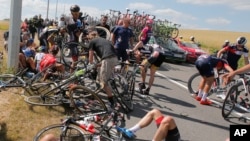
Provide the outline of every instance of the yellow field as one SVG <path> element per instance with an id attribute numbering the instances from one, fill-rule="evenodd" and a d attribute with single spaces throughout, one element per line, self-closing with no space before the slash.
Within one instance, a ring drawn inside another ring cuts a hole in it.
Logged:
<path id="1" fill-rule="evenodd" d="M 197 41 L 201 43 L 203 49 L 208 50 L 209 50 L 209 52 L 213 51 L 216 49 L 222 48 L 221 47 L 222 45 L 226 39 L 230 41 L 231 43 L 236 42 L 236 39 L 240 36 L 244 36 L 248 39 L 247 46 L 248 47 L 250 47 L 250 33 L 244 32 L 235 32 L 223 31 L 205 30 L 200 30 L 184 29 L 180 29 L 179 35 L 186 39 L 190 40 L 189 39 L 190 36 L 194 36 L 196 40 Z"/>

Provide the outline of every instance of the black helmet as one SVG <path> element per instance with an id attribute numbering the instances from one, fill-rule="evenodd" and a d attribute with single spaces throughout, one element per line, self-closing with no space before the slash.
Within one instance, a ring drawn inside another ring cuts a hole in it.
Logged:
<path id="1" fill-rule="evenodd" d="M 247 43 L 247 39 L 244 37 L 238 37 L 237 40 L 237 44 L 241 45 L 245 45 Z"/>
<path id="2" fill-rule="evenodd" d="M 77 5 L 73 5 L 70 7 L 70 11 L 73 12 L 79 12 L 80 11 L 80 7 Z"/>

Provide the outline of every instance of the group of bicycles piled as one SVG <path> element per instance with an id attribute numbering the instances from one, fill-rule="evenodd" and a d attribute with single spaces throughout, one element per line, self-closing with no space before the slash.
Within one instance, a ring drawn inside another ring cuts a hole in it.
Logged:
<path id="1" fill-rule="evenodd" d="M 206 105 L 210 105 L 214 103 L 222 107 L 222 115 L 224 119 L 229 120 L 232 118 L 237 118 L 245 123 L 249 123 L 250 117 L 250 104 L 249 100 L 250 92 L 250 81 L 249 66 L 248 51 L 245 46 L 247 39 L 244 37 L 238 37 L 235 43 L 231 43 L 221 49 L 214 55 L 201 55 L 197 60 L 195 64 L 198 72 L 194 74 L 189 78 L 188 83 L 188 89 L 190 93 L 194 96 L 197 101 L 200 101 L 200 104 Z M 241 56 L 244 56 L 245 66 L 238 68 L 238 62 Z"/>
<path id="2" fill-rule="evenodd" d="M 70 9 L 72 15 L 71 19 L 67 19 L 68 36 L 64 36 L 65 27 L 61 27 L 56 30 L 48 28 L 42 31 L 47 34 L 46 41 L 48 48 L 42 46 L 37 49 L 44 51 L 46 55 L 40 60 L 37 72 L 27 78 L 28 68 L 20 69 L 16 74 L 0 74 L 0 91 L 9 88 L 21 88 L 24 90 L 21 95 L 24 96 L 24 101 L 31 105 L 46 106 L 55 106 L 62 105 L 72 107 L 72 115 L 64 120 L 62 124 L 51 125 L 40 130 L 34 138 L 34 141 L 40 141 L 46 134 L 51 133 L 63 140 L 111 140 L 109 141 L 125 140 L 126 136 L 123 132 L 120 127 L 125 120 L 123 114 L 133 111 L 133 97 L 135 92 L 136 74 L 140 68 L 141 64 L 135 61 L 133 63 L 118 61 L 117 56 L 113 54 L 114 48 L 110 41 L 111 35 L 107 28 L 100 26 L 91 26 L 84 31 L 77 20 L 80 9 L 78 5 L 72 5 Z M 101 33 L 97 30 L 105 32 L 105 38 L 95 38 Z M 133 55 L 133 50 L 125 50 L 128 54 Z M 23 50 L 25 56 L 28 50 Z M 68 41 L 69 37 L 71 41 Z"/>

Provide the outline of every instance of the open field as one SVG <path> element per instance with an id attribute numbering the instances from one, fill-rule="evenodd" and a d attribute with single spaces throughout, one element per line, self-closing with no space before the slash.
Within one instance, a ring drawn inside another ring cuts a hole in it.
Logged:
<path id="1" fill-rule="evenodd" d="M 0 141 L 30 141 L 38 130 L 50 124 L 54 123 L 58 123 L 64 117 L 67 112 L 63 108 L 59 106 L 55 108 L 37 107 L 31 107 L 25 103 L 22 96 L 20 96 L 20 89 L 11 90 L 5 91 L 0 92 Z M 191 30 L 181 29 L 179 34 L 185 38 L 189 38 L 191 36 L 195 36 L 197 41 L 198 41 L 202 44 L 202 48 L 210 52 L 216 49 L 220 49 L 225 39 L 227 39 L 234 42 L 238 36 L 245 36 L 249 41 L 246 45 L 250 47 L 250 33 L 231 32 L 221 31 L 199 30 Z M 5 21 L 0 21 L 0 51 L 4 50 L 3 49 L 3 32 L 8 29 L 9 23 Z M 3 63 L 2 66 L 6 65 L 6 63 Z M 4 60 L 6 62 L 6 55 Z"/>

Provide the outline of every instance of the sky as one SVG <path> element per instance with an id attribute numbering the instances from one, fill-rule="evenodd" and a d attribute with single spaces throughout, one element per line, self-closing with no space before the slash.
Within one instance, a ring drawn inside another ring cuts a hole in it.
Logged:
<path id="1" fill-rule="evenodd" d="M 126 8 L 130 9 L 130 13 L 137 10 L 142 14 L 143 12 L 151 15 L 155 15 L 156 19 L 167 20 L 173 23 L 180 24 L 182 29 L 192 29 L 215 30 L 227 31 L 244 32 L 250 32 L 250 11 L 250 0 L 106 0 L 37 0 L 22 0 L 22 19 L 27 18 L 33 17 L 35 15 L 41 14 L 44 19 L 47 15 L 47 5 L 49 1 L 48 18 L 52 19 L 53 18 L 58 17 L 62 14 L 68 14 L 70 13 L 69 9 L 72 4 L 76 4 L 80 6 L 82 12 L 94 17 L 99 17 L 104 14 L 108 14 L 110 9 L 114 10 L 118 10 L 125 14 Z M 10 6 L 11 0 L 0 0 L 1 5 L 0 8 L 0 19 L 5 19 L 10 17 Z"/>

